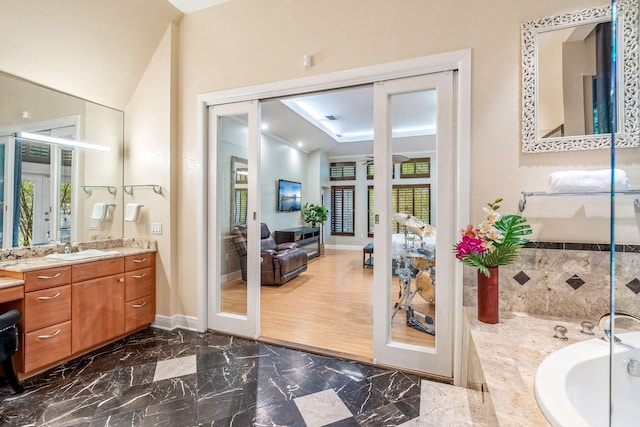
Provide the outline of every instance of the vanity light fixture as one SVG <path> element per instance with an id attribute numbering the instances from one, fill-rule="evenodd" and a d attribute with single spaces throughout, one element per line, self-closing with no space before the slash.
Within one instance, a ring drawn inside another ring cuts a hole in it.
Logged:
<path id="1" fill-rule="evenodd" d="M 27 132 L 16 132 L 15 137 L 19 139 L 58 145 L 65 147 L 78 148 L 106 152 L 111 152 L 111 148 L 107 146 L 60 138 L 43 135 Z"/>

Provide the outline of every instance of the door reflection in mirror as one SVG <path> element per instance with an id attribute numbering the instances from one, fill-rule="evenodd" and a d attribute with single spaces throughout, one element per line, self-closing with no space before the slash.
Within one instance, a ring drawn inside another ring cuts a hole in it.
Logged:
<path id="1" fill-rule="evenodd" d="M 611 22 L 599 22 L 559 29 L 538 34 L 538 53 L 539 79 L 538 102 L 539 108 L 538 137 L 543 138 L 610 133 L 611 115 L 613 111 L 610 95 L 611 61 Z"/>

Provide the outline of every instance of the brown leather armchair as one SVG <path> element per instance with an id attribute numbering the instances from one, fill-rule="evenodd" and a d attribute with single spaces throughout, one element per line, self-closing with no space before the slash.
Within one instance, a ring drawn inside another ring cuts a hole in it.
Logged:
<path id="1" fill-rule="evenodd" d="M 289 243 L 277 244 L 272 236 L 268 227 L 265 223 L 261 223 L 261 285 L 281 285 L 296 277 L 301 273 L 307 270 L 307 254 L 305 250 L 299 247 L 298 243 Z M 246 241 L 246 226 L 242 225 L 237 225 L 233 231 L 233 238 L 240 260 L 242 278 L 245 282 L 247 278 L 246 265 L 247 252 Z"/>

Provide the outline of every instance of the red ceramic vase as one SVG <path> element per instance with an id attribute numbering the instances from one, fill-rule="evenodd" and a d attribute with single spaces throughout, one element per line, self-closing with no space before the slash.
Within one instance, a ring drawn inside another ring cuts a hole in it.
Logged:
<path id="1" fill-rule="evenodd" d="M 490 277 L 486 276 L 478 270 L 477 275 L 477 288 L 478 310 L 478 320 L 485 323 L 494 324 L 499 323 L 499 289 L 498 285 L 499 279 L 499 267 L 489 267 Z"/>

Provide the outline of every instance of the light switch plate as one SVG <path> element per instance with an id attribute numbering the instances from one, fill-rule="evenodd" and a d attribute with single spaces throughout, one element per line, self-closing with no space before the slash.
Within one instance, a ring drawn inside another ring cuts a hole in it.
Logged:
<path id="1" fill-rule="evenodd" d="M 160 235 L 162 234 L 162 223 L 150 223 L 149 226 L 150 232 L 151 234 Z"/>

